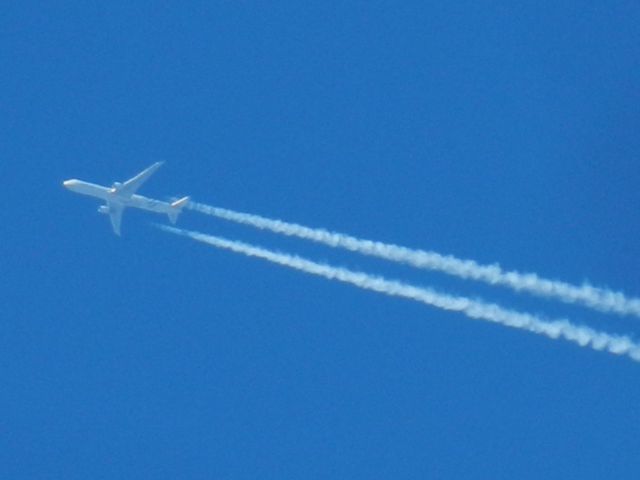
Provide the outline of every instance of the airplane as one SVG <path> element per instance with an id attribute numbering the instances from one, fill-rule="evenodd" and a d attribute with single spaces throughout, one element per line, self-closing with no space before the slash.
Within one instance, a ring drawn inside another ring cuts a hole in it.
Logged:
<path id="1" fill-rule="evenodd" d="M 121 221 L 124 208 L 132 207 L 154 212 L 167 214 L 171 223 L 175 224 L 182 209 L 189 201 L 188 195 L 170 203 L 145 197 L 134 193 L 164 162 L 157 162 L 152 165 L 134 177 L 124 182 L 114 182 L 111 188 L 75 179 L 65 180 L 62 185 L 72 191 L 84 195 L 95 197 L 107 202 L 98 208 L 99 213 L 109 215 L 114 233 L 119 236 L 121 235 Z"/>

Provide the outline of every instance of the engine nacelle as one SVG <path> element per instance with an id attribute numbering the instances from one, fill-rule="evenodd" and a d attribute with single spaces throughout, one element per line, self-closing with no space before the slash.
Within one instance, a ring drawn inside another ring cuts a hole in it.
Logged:
<path id="1" fill-rule="evenodd" d="M 109 206 L 103 205 L 98 208 L 98 212 L 102 214 L 109 214 L 110 212 Z"/>
<path id="2" fill-rule="evenodd" d="M 112 185 L 112 187 L 109 192 L 112 194 L 114 194 L 118 192 L 122 187 L 123 186 L 122 183 L 118 182 L 114 182 Z"/>

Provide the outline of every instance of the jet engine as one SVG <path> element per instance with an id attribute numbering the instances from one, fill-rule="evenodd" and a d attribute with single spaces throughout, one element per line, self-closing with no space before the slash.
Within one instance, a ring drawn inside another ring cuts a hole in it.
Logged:
<path id="1" fill-rule="evenodd" d="M 107 205 L 103 205 L 98 208 L 98 212 L 102 214 L 109 214 L 110 212 L 109 208 Z"/>

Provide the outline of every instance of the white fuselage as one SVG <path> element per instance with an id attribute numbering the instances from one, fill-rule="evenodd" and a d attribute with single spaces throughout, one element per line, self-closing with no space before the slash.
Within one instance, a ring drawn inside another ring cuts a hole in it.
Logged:
<path id="1" fill-rule="evenodd" d="M 167 214 L 171 223 L 175 223 L 182 209 L 190 201 L 188 196 L 174 201 L 170 203 L 145 197 L 135 193 L 148 178 L 161 166 L 163 162 L 156 162 L 135 176 L 124 182 L 115 182 L 111 188 L 75 179 L 67 180 L 63 182 L 64 187 L 74 192 L 103 200 L 106 203 L 98 208 L 98 212 L 109 216 L 115 234 L 120 235 L 120 230 L 123 211 L 128 207 L 132 207 L 154 212 Z"/>
<path id="2" fill-rule="evenodd" d="M 68 189 L 74 192 L 104 200 L 107 204 L 120 206 L 124 208 L 127 207 L 132 207 L 154 212 L 167 214 L 172 211 L 172 207 L 170 203 L 153 199 L 137 194 L 128 194 L 118 191 L 117 187 L 111 188 L 75 179 L 64 181 L 63 185 Z"/>

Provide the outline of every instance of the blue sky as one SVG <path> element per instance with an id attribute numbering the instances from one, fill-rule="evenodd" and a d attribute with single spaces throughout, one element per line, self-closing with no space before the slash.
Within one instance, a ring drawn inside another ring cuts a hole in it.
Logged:
<path id="1" fill-rule="evenodd" d="M 168 235 L 150 227 L 153 215 L 127 210 L 121 239 L 113 235 L 96 202 L 63 190 L 61 180 L 75 177 L 106 184 L 128 178 L 155 161 L 167 161 L 140 193 L 159 198 L 188 194 L 197 201 L 476 260 L 577 283 L 586 280 L 639 297 L 640 111 L 640 7 L 633 1 L 585 2 L 280 2 L 59 2 L 57 6 L 21 1 L 4 6 L 0 24 L 1 175 L 4 181 L 0 342 L 0 477 L 18 478 L 629 478 L 640 467 L 640 366 L 632 361 L 298 273 Z M 250 242 L 330 263 L 500 303 L 505 306 L 638 337 L 638 320 L 605 315 L 254 231 L 187 211 L 179 226 Z"/>

